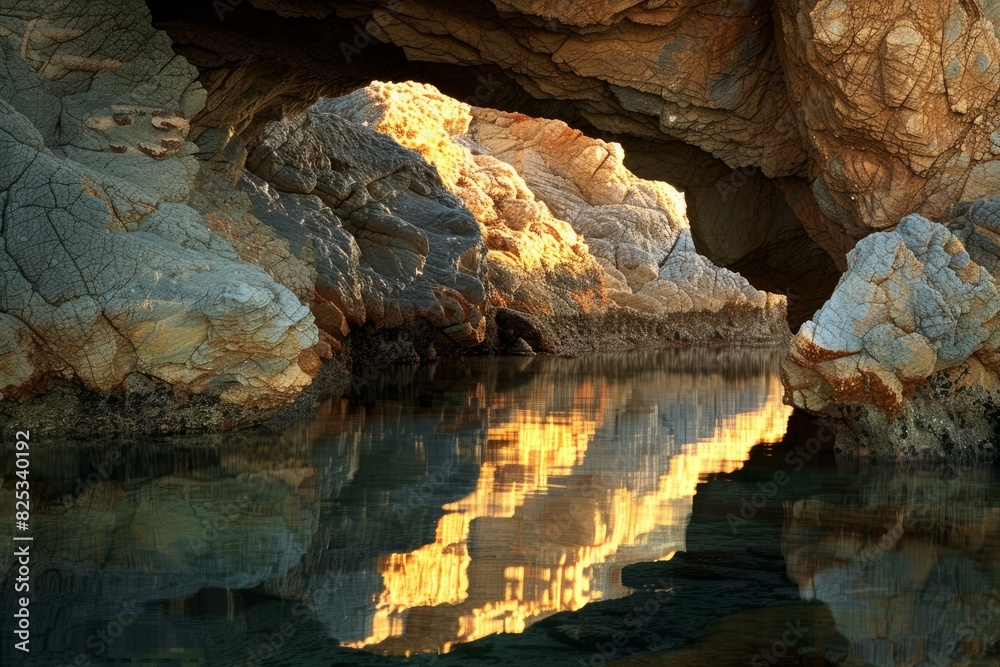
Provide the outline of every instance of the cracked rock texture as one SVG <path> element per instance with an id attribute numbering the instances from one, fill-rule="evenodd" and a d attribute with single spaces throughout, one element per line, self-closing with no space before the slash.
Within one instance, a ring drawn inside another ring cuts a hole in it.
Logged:
<path id="1" fill-rule="evenodd" d="M 788 400 L 813 413 L 846 419 L 842 445 L 879 457 L 935 456 L 952 450 L 972 454 L 993 444 L 1000 385 L 997 374 L 1000 369 L 1000 297 L 995 279 L 988 269 L 995 269 L 998 259 L 993 231 L 1000 220 L 1000 199 L 963 206 L 961 216 L 949 223 L 954 230 L 915 214 L 904 218 L 893 231 L 873 234 L 862 240 L 848 256 L 848 268 L 829 302 L 798 331 L 782 369 Z"/>
<path id="2" fill-rule="evenodd" d="M 417 320 L 431 323 L 459 346 L 470 347 L 484 342 L 487 312 L 503 310 L 498 335 L 517 344 L 503 323 L 511 318 L 533 331 L 534 342 L 548 352 L 575 350 L 581 342 L 564 329 L 566 317 L 624 317 L 614 330 L 628 325 L 628 317 L 649 316 L 670 328 L 671 314 L 737 319 L 745 331 L 714 329 L 715 337 L 751 341 L 777 340 L 783 336 L 784 299 L 755 290 L 741 276 L 715 266 L 693 249 L 681 194 L 665 183 L 641 180 L 623 167 L 621 146 L 589 138 L 564 123 L 474 107 L 445 96 L 430 85 L 375 83 L 348 96 L 323 100 L 306 114 L 270 125 L 250 152 L 247 167 L 270 185 L 260 189 L 271 212 L 257 211 L 298 246 L 332 233 L 347 234 L 336 243 L 358 249 L 319 269 L 326 291 L 318 290 L 337 323 L 360 324 L 367 318 L 378 326 L 414 326 Z M 606 339 L 605 320 L 592 319 L 589 349 L 599 349 Z M 315 216 L 292 213 L 288 206 L 307 207 Z M 282 206 L 284 219 L 306 223 L 282 224 L 274 215 Z M 353 297 L 359 284 L 361 300 Z"/>
<path id="3" fill-rule="evenodd" d="M 581 116 L 598 129 L 654 139 L 677 139 L 707 151 L 733 167 L 758 166 L 766 177 L 807 176 L 814 203 L 800 209 L 801 222 L 813 239 L 839 260 L 864 235 L 893 225 L 912 212 L 940 218 L 957 202 L 989 196 L 998 176 L 994 158 L 1000 151 L 1000 43 L 994 22 L 1000 18 L 1000 5 L 959 0 L 941 0 L 917 7 L 903 0 L 877 4 L 852 0 L 799 0 L 648 3 L 537 2 L 497 0 L 431 6 L 418 0 L 361 2 L 335 9 L 342 16 L 361 17 L 370 35 L 402 47 L 410 60 L 475 66 L 498 65 L 534 97 L 570 101 Z"/>
<path id="4" fill-rule="evenodd" d="M 261 217 L 291 241 L 293 248 L 307 248 L 314 257 L 318 275 L 314 312 L 322 329 L 342 339 L 352 328 L 367 322 L 377 327 L 413 327 L 418 320 L 427 321 L 464 348 L 482 343 L 485 332 L 484 303 L 486 299 L 484 249 L 476 220 L 454 195 L 445 190 L 433 169 L 416 153 L 365 126 L 326 112 L 321 106 L 271 126 L 251 151 L 246 165 L 258 178 L 246 174 L 243 179 Z"/>
<path id="5" fill-rule="evenodd" d="M 173 52 L 167 35 L 154 29 L 142 2 L 0 2 L 0 50 L 7 73 L 0 81 L 0 210 L 0 409 L 9 417 L 38 420 L 49 411 L 93 428 L 165 431 L 231 427 L 261 420 L 292 404 L 324 369 L 350 362 L 349 351 L 386 356 L 374 343 L 383 332 L 408 332 L 387 357 L 411 361 L 465 348 L 554 352 L 732 340 L 770 342 L 787 337 L 783 298 L 757 291 L 737 274 L 716 267 L 693 250 L 681 195 L 668 185 L 640 180 L 623 167 L 620 146 L 586 138 L 563 123 L 470 107 L 427 86 L 380 84 L 269 124 L 245 143 L 237 126 L 198 125 L 213 105 L 193 66 Z"/>
<path id="6" fill-rule="evenodd" d="M 312 381 L 305 367 L 318 336 L 311 313 L 291 289 L 265 270 L 267 255 L 282 255 L 289 284 L 309 267 L 289 256 L 286 243 L 230 203 L 211 199 L 211 174 L 201 175 L 195 145 L 186 140 L 190 119 L 206 101 L 193 67 L 172 52 L 166 35 L 151 29 L 145 7 L 139 2 L 45 3 L 4 2 L 0 7 L 0 49 L 8 75 L 0 79 L 0 201 L 3 211 L 0 247 L 0 387 L 4 402 L 45 392 L 57 384 L 101 392 L 149 382 L 168 382 L 178 395 L 212 392 L 225 403 L 256 409 L 280 408 Z M 262 239 L 255 251 L 261 261 L 248 262 L 242 240 L 228 233 L 235 224 L 255 229 Z"/>
<path id="7" fill-rule="evenodd" d="M 774 278 L 803 292 L 795 324 L 807 318 L 830 292 L 830 263 L 843 272 L 847 251 L 868 234 L 889 229 L 911 212 L 937 220 L 948 218 L 957 203 L 996 195 L 1000 149 L 1000 3 L 973 0 L 863 2 L 859 0 L 678 0 L 671 2 L 548 0 L 471 0 L 459 3 L 431 3 L 424 0 L 355 0 L 351 2 L 247 0 L 221 18 L 206 8 L 203 16 L 148 0 L 178 48 L 198 66 L 212 102 L 197 126 L 231 126 L 256 131 L 266 119 L 306 107 L 319 97 L 340 94 L 376 78 L 413 79 L 433 83 L 445 93 L 478 106 L 511 109 L 565 120 L 575 127 L 645 140 L 683 142 L 721 160 L 739 178 L 745 168 L 772 182 L 758 186 L 763 205 L 758 208 L 749 197 L 735 218 L 753 241 L 744 247 L 721 241 L 711 206 L 690 209 L 696 247 L 714 261 L 744 273 L 759 289 L 787 291 Z M 796 261 L 820 250 L 830 256 L 813 271 Z M 778 230 L 758 231 L 775 213 Z M 668 169 L 651 174 L 664 181 L 676 171 Z M 784 203 L 769 201 L 776 189 Z"/>
<path id="8" fill-rule="evenodd" d="M 917 212 L 938 220 L 949 215 L 956 201 L 978 199 L 995 193 L 997 175 L 995 157 L 1000 151 L 1000 109 L 996 101 L 1000 86 L 1000 49 L 995 22 L 1000 18 L 1000 6 L 993 2 L 943 1 L 915 6 L 899 0 L 875 4 L 834 0 L 806 3 L 795 0 L 777 0 L 776 14 L 784 38 L 779 45 L 793 103 L 801 123 L 803 140 L 810 147 L 814 193 L 823 216 L 852 239 L 893 226 L 905 214 Z M 839 245 L 834 237 L 824 241 L 829 249 Z"/>

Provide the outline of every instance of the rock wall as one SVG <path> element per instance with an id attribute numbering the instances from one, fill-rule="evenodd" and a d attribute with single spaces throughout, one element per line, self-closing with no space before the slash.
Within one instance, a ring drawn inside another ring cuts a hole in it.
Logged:
<path id="1" fill-rule="evenodd" d="M 430 85 L 375 83 L 350 95 L 322 100 L 306 114 L 269 125 L 248 153 L 247 168 L 269 183 L 256 213 L 270 222 L 297 247 L 337 229 L 340 245 L 360 249 L 319 268 L 321 305 L 313 307 L 322 328 L 338 338 L 366 322 L 381 327 L 412 327 L 428 322 L 459 347 L 473 347 L 486 342 L 487 320 L 496 311 L 499 350 L 559 352 L 602 349 L 613 337 L 637 330 L 629 345 L 734 338 L 750 342 L 781 339 L 784 299 L 753 289 L 742 277 L 711 264 L 693 249 L 682 195 L 666 183 L 641 180 L 624 168 L 621 146 L 589 138 L 564 123 L 474 107 L 445 96 Z M 693 315 L 689 327 L 669 316 Z M 307 206 L 309 216 L 288 208 Z M 336 257 L 327 250 L 316 257 Z"/>
<path id="2" fill-rule="evenodd" d="M 756 288 L 796 295 L 790 320 L 796 327 L 817 309 L 836 281 L 832 264 L 799 218 L 819 215 L 815 204 L 790 208 L 784 192 L 766 179 L 777 174 L 805 174 L 806 158 L 793 114 L 786 106 L 780 67 L 771 43 L 770 9 L 741 2 L 645 11 L 636 8 L 579 10 L 572 2 L 545 8 L 496 6 L 486 1 L 421 9 L 416 2 L 393 7 L 389 13 L 375 3 L 294 3 L 242 2 L 233 7 L 186 9 L 158 0 L 148 0 L 158 26 L 169 32 L 177 51 L 198 67 L 210 101 L 193 122 L 195 134 L 207 127 L 233 127 L 243 138 L 254 138 L 270 120 L 302 111 L 319 97 L 340 95 L 377 79 L 424 81 L 469 104 L 563 120 L 593 136 L 627 144 L 630 138 L 683 141 L 679 155 L 700 154 L 698 159 L 717 157 L 725 190 L 720 213 L 731 226 L 745 227 L 752 241 L 739 256 L 716 252 L 718 205 L 689 208 L 696 248 L 714 262 L 744 273 Z M 657 158 L 646 163 L 642 177 L 678 184 L 678 171 Z M 757 231 L 772 224 L 775 207 L 783 223 L 777 235 Z M 822 221 L 808 227 L 824 235 Z M 758 204 L 755 191 L 771 203 Z"/>
<path id="3" fill-rule="evenodd" d="M 0 81 L 0 142 L 7 160 L 0 172 L 2 219 L 0 259 L 0 409 L 8 416 L 36 421 L 54 409 L 60 416 L 50 428 L 165 431 L 227 427 L 254 422 L 288 407 L 325 367 L 343 375 L 352 341 L 360 350 L 386 332 L 408 332 L 390 358 L 412 361 L 464 349 L 560 352 L 720 341 L 771 342 L 787 337 L 783 298 L 757 291 L 738 275 L 715 267 L 693 249 L 682 196 L 668 185 L 639 179 L 623 167 L 621 147 L 586 137 L 562 123 L 471 107 L 427 86 L 379 84 L 269 124 L 255 116 L 259 131 L 240 136 L 253 123 L 224 126 L 201 123 L 220 110 L 189 62 L 174 53 L 167 35 L 153 28 L 143 3 L 0 3 L 0 47 L 8 73 Z"/>
<path id="4" fill-rule="evenodd" d="M 956 202 L 994 195 L 996 180 L 995 156 L 1000 152 L 1000 111 L 995 100 L 1000 89 L 1000 48 L 994 23 L 1000 16 L 996 3 L 953 1 L 931 3 L 917 11 L 908 2 L 868 3 L 825 0 L 814 5 L 791 0 L 775 2 L 779 22 L 781 59 L 812 159 L 813 191 L 824 216 L 854 241 L 875 230 L 892 227 L 905 215 L 915 212 L 937 219 L 949 215 Z"/>
<path id="5" fill-rule="evenodd" d="M 268 98 L 267 114 L 309 103 L 323 89 L 350 89 L 349 72 L 360 79 L 386 78 L 385 70 L 400 71 L 400 77 L 432 82 L 451 95 L 484 106 L 509 108 L 564 119 L 576 126 L 645 140 L 678 141 L 709 153 L 734 169 L 754 169 L 778 186 L 794 216 L 796 230 L 774 248 L 778 256 L 794 258 L 822 248 L 841 272 L 847 252 L 865 235 L 890 228 L 911 212 L 942 220 L 958 202 L 993 196 L 997 178 L 996 157 L 1000 152 L 1000 74 L 996 3 L 971 0 L 939 0 L 916 7 L 902 0 L 878 4 L 858 0 L 682 1 L 669 3 L 476 0 L 463 3 L 369 0 L 346 3 L 249 0 L 222 16 L 202 18 L 150 2 L 181 52 L 193 54 L 213 97 L 242 103 L 214 105 L 231 113 L 200 118 L 199 122 L 250 127 L 260 106 L 240 92 L 254 81 L 267 81 L 281 91 L 281 105 Z M 324 48 L 310 49 L 275 36 L 261 54 L 263 25 L 278 31 L 322 31 Z M 795 284 L 809 288 L 805 299 L 825 299 L 829 282 L 812 283 L 813 273 L 789 260 L 785 265 Z M 712 216 L 692 217 L 699 249 L 711 256 Z M 768 225 L 770 205 L 757 212 L 735 216 L 752 229 L 758 220 Z M 751 247 L 732 267 L 767 264 Z M 773 289 L 766 276 L 752 277 L 757 288 Z M 293 76 L 272 76 L 278 62 Z"/>
<path id="6" fill-rule="evenodd" d="M 230 404 L 263 410 L 286 403 L 310 383 L 317 333 L 310 311 L 293 291 L 308 282 L 307 266 L 289 255 L 287 244 L 240 209 L 213 197 L 209 175 L 201 175 L 196 146 L 186 139 L 190 119 L 206 102 L 194 68 L 171 52 L 167 36 L 151 28 L 142 3 L 89 3 L 84 7 L 67 2 L 47 3 L 44 12 L 28 3 L 5 3 L 0 12 L 0 46 L 7 72 L 0 83 L 0 142 L 5 159 L 0 179 L 3 220 L 0 253 L 0 386 L 5 400 L 34 396 L 61 384 L 97 392 L 164 381 L 180 395 L 211 392 Z M 232 229 L 237 224 L 253 230 L 263 241 L 254 248 L 261 261 L 249 263 Z M 283 263 L 282 275 L 265 270 L 272 256 Z"/>
<path id="7" fill-rule="evenodd" d="M 581 115 L 599 129 L 647 138 L 672 138 L 700 147 L 735 167 L 758 166 L 767 177 L 806 176 L 819 210 L 800 217 L 814 240 L 839 259 L 867 233 L 891 226 L 911 212 L 940 218 L 958 201 L 987 197 L 996 177 L 993 162 L 999 150 L 997 94 L 1000 90 L 1000 48 L 993 20 L 999 18 L 994 4 L 943 0 L 917 10 L 901 0 L 882 5 L 849 0 L 702 3 L 690 1 L 652 8 L 645 3 L 593 4 L 562 0 L 544 3 L 487 1 L 430 9 L 423 2 L 372 2 L 337 10 L 343 16 L 362 17 L 370 34 L 402 47 L 410 60 L 477 66 L 497 64 L 534 96 L 572 101 Z"/>
<path id="8" fill-rule="evenodd" d="M 126 5 L 0 4 L 0 41 L 8 74 L 0 82 L 0 141 L 13 159 L 2 174 L 4 214 L 0 260 L 0 390 L 8 405 L 59 388 L 158 397 L 165 407 L 208 395 L 234 410 L 201 414 L 194 422 L 241 423 L 242 412 L 286 407 L 335 354 L 344 370 L 353 343 L 366 356 L 382 354 L 374 341 L 395 340 L 391 358 L 411 361 L 464 351 L 564 353 L 614 347 L 781 339 L 785 302 L 708 261 L 744 270 L 759 284 L 795 299 L 794 322 L 807 319 L 785 366 L 789 401 L 844 421 L 861 451 L 897 456 L 945 450 L 979 451 L 992 441 L 997 380 L 996 326 L 995 157 L 1000 154 L 1000 72 L 995 3 L 946 0 L 915 8 L 899 0 L 878 6 L 853 0 L 610 4 L 479 0 L 430 8 L 418 0 L 338 3 L 256 0 L 190 9 L 134 0 Z M 645 181 L 626 168 L 621 144 L 584 135 L 580 128 L 623 136 Z M 694 230 L 682 194 L 657 178 L 677 175 L 698 216 Z M 441 83 L 362 85 L 383 74 Z M 552 120 L 487 107 L 545 110 Z M 845 273 L 832 299 L 817 311 L 838 271 Z"/>

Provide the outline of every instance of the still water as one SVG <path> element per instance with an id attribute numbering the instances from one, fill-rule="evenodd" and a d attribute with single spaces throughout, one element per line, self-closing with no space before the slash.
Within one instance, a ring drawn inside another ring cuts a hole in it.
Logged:
<path id="1" fill-rule="evenodd" d="M 991 664 L 1000 632 L 1000 487 L 993 468 L 884 469 L 834 457 L 832 435 L 781 403 L 780 350 L 732 349 L 632 353 L 573 359 L 543 358 L 473 359 L 417 369 L 391 369 L 360 394 L 324 402 L 315 419 L 276 435 L 249 434 L 165 439 L 157 442 L 35 443 L 32 448 L 31 653 L 12 650 L 18 563 L 8 548 L 0 557 L 4 665 L 323 665 L 411 664 L 500 665 L 908 665 Z M 4 449 L 0 517 L 14 515 L 14 454 Z M 13 545 L 13 520 L 0 522 L 0 541 Z"/>

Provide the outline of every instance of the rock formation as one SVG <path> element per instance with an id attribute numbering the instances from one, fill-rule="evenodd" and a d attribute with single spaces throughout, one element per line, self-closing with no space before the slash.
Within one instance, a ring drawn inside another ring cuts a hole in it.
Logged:
<path id="1" fill-rule="evenodd" d="M 151 27 L 144 5 L 137 3 L 46 4 L 43 12 L 23 3 L 2 5 L 0 45 L 9 75 L 0 82 L 0 143 L 9 161 L 0 178 L 4 214 L 0 255 L 0 403 L 6 414 L 38 421 L 32 398 L 46 394 L 94 428 L 164 431 L 230 426 L 255 421 L 290 405 L 335 353 L 331 368 L 349 366 L 348 349 L 407 332 L 388 357 L 409 361 L 466 348 L 551 352 L 734 340 L 768 343 L 785 337 L 784 299 L 758 291 L 737 275 L 714 266 L 693 248 L 681 194 L 668 185 L 639 179 L 623 167 L 621 147 L 586 137 L 562 123 L 472 107 L 424 86 L 379 84 L 274 122 L 206 126 L 217 107 L 190 64 L 172 52 L 167 36 Z"/>
<path id="2" fill-rule="evenodd" d="M 255 203 L 254 213 L 288 239 L 294 252 L 308 251 L 318 272 L 316 301 L 311 306 L 321 329 L 340 340 L 362 325 L 413 330 L 428 324 L 446 337 L 435 342 L 469 348 L 485 343 L 488 319 L 497 313 L 500 351 L 526 345 L 544 352 L 595 350 L 617 335 L 630 337 L 629 345 L 716 339 L 780 340 L 785 301 L 755 290 L 741 277 L 713 265 L 694 251 L 685 217 L 683 196 L 667 184 L 639 179 L 623 167 L 621 147 L 587 137 L 562 123 L 473 107 L 443 95 L 430 85 L 375 83 L 350 95 L 321 101 L 306 113 L 269 125 L 249 149 L 243 186 Z"/>
<path id="3" fill-rule="evenodd" d="M 750 330 L 770 321 L 772 337 L 781 335 L 777 318 L 783 310 L 783 300 L 755 290 L 738 275 L 717 268 L 693 249 L 682 196 L 668 184 L 641 180 L 624 168 L 621 146 L 590 138 L 562 123 L 469 106 L 440 94 L 432 86 L 375 83 L 348 96 L 319 103 L 316 108 L 367 125 L 419 152 L 438 171 L 445 186 L 457 196 L 480 224 L 488 271 L 491 306 L 522 319 L 560 322 L 560 316 L 623 312 L 622 307 L 657 317 L 696 312 L 725 315 L 739 320 L 743 340 L 764 340 L 769 334 L 755 335 Z M 547 352 L 566 346 L 559 333 L 540 342 Z M 595 329 L 591 334 L 593 350 L 610 332 Z"/>
<path id="4" fill-rule="evenodd" d="M 693 146 L 676 141 L 663 142 L 630 138 L 624 135 L 612 135 L 623 144 L 627 169 L 644 178 L 666 181 L 684 193 L 693 240 L 697 249 L 714 263 L 738 273 L 759 289 L 788 296 L 788 323 L 793 331 L 816 312 L 830 296 L 840 276 L 838 265 L 831 256 L 810 238 L 789 201 L 809 193 L 805 179 L 768 179 L 759 168 L 749 167 L 732 170 L 724 162 Z"/>
<path id="5" fill-rule="evenodd" d="M 735 270 L 752 269 L 762 258 L 755 249 L 767 245 L 782 276 L 773 280 L 771 271 L 755 272 L 752 282 L 760 289 L 787 291 L 791 283 L 805 300 L 826 298 L 832 285 L 830 260 L 820 259 L 800 268 L 801 257 L 824 253 L 795 215 L 814 210 L 798 203 L 806 185 L 807 159 L 792 109 L 787 105 L 780 63 L 770 35 L 773 27 L 769 7 L 734 1 L 704 7 L 691 3 L 652 9 L 623 6 L 613 9 L 563 2 L 545 4 L 477 2 L 430 7 L 417 2 L 394 3 L 390 10 L 378 2 L 339 3 L 246 1 L 233 8 L 221 2 L 217 11 L 187 11 L 157 0 L 149 0 L 157 25 L 171 34 L 176 50 L 198 66 L 210 99 L 205 111 L 192 121 L 196 132 L 205 127 L 234 127 L 246 138 L 258 134 L 270 119 L 305 110 L 317 97 L 339 95 L 375 79 L 418 80 L 435 84 L 442 92 L 471 104 L 564 119 L 572 125 L 618 137 L 682 141 L 702 157 L 718 156 L 726 183 L 746 181 L 744 171 L 731 172 L 724 164 L 795 182 L 792 209 L 775 181 L 762 186 L 766 196 L 776 193 L 775 203 L 761 208 L 749 187 L 724 208 L 724 216 L 748 221 L 748 228 L 770 225 L 769 208 L 776 207 L 791 226 L 777 234 L 749 232 L 746 254 L 716 253 L 694 230 L 698 251 Z M 654 163 L 642 176 L 671 182 L 677 172 Z M 795 325 L 812 313 L 794 314 Z"/>
<path id="6" fill-rule="evenodd" d="M 986 200 L 963 208 L 964 214 L 949 224 L 954 230 L 918 215 L 907 216 L 892 232 L 880 232 L 863 239 L 848 256 L 848 268 L 829 302 L 796 335 L 783 368 L 788 400 L 816 414 L 848 419 L 844 444 L 875 456 L 934 456 L 947 452 L 970 454 L 993 446 L 1000 388 L 998 347 L 1000 343 L 1000 294 L 993 274 L 998 261 L 994 235 L 1000 209 L 999 200 Z"/>
<path id="7" fill-rule="evenodd" d="M 359 0 L 352 2 L 247 0 L 223 15 L 195 15 L 149 0 L 159 23 L 199 68 L 213 102 L 195 125 L 260 128 L 259 116 L 279 115 L 309 104 L 316 96 L 334 94 L 386 75 L 379 68 L 437 85 L 443 92 L 480 106 L 502 107 L 566 120 L 575 126 L 647 140 L 682 142 L 722 160 L 738 180 L 747 168 L 771 181 L 763 192 L 777 188 L 786 200 L 777 209 L 790 225 L 775 244 L 754 229 L 757 221 L 769 226 L 774 205 L 749 206 L 738 215 L 754 242 L 727 267 L 766 263 L 753 249 L 766 244 L 806 299 L 825 299 L 830 281 L 813 282 L 821 266 L 796 267 L 796 260 L 821 248 L 842 272 L 846 253 L 868 233 L 889 229 L 911 212 L 942 220 L 957 202 L 992 196 L 997 180 L 996 156 L 1000 153 L 1000 47 L 996 25 L 1000 8 L 995 2 L 939 0 L 917 8 L 901 0 L 880 4 L 846 0 L 750 2 L 735 0 L 706 3 L 684 0 L 670 3 L 484 0 L 442 4 L 416 0 Z M 707 220 L 692 219 L 699 250 L 720 262 L 711 248 L 711 212 Z M 304 31 L 324 48 L 288 42 Z M 774 289 L 766 276 L 752 276 L 758 288 Z M 270 91 L 266 99 L 246 93 L 256 86 Z"/>
<path id="8" fill-rule="evenodd" d="M 208 395 L 228 409 L 201 403 L 196 422 L 241 423 L 244 408 L 273 410 L 289 404 L 335 354 L 343 371 L 351 354 L 411 361 L 470 349 L 523 354 L 722 340 L 764 341 L 780 338 L 783 302 L 708 261 L 746 272 L 756 285 L 791 297 L 794 323 L 806 320 L 826 297 L 838 272 L 846 272 L 835 295 L 802 330 L 786 368 L 790 399 L 813 412 L 848 420 L 858 442 L 890 442 L 886 455 L 946 448 L 974 449 L 992 440 L 992 392 L 996 389 L 994 204 L 1000 141 L 998 5 L 967 0 L 941 0 L 918 10 L 899 0 L 876 6 L 846 0 L 694 3 L 592 3 L 479 0 L 433 7 L 419 0 L 350 2 L 246 0 L 187 9 L 157 0 L 125 6 L 5 3 L 0 18 L 6 75 L 0 84 L 4 143 L 20 168 L 5 170 L 0 319 L 0 390 L 7 404 L 64 387 L 156 397 L 165 406 Z M 430 85 L 366 83 L 383 78 L 424 80 Z M 683 199 L 667 176 L 690 194 L 693 229 Z M 633 174 L 615 137 L 631 148 Z M 986 416 L 964 418 L 973 406 Z"/>
<path id="9" fill-rule="evenodd" d="M 307 266 L 289 254 L 287 244 L 236 206 L 214 197 L 211 174 L 201 173 L 195 145 L 186 140 L 190 119 L 206 101 L 193 67 L 171 52 L 167 36 L 150 28 L 140 4 L 123 13 L 120 3 L 100 2 L 79 6 L 64 2 L 47 5 L 44 13 L 19 2 L 0 11 L 1 47 L 6 68 L 0 103 L 0 143 L 6 161 L 0 179 L 3 221 L 0 257 L 0 386 L 5 402 L 40 394 L 59 384 L 99 392 L 160 382 L 169 384 L 177 395 L 214 392 L 227 404 L 266 409 L 289 402 L 312 380 L 317 332 L 310 311 L 292 290 L 307 283 Z M 260 259 L 251 263 L 236 231 L 258 235 L 252 252 Z M 281 272 L 265 270 L 272 258 L 282 263 Z"/>
<path id="10" fill-rule="evenodd" d="M 913 211 L 937 219 L 947 216 L 956 202 L 994 195 L 996 184 L 995 156 L 1000 153 L 1000 108 L 995 100 L 1000 89 L 1000 47 L 994 22 L 1000 18 L 1000 8 L 994 2 L 938 1 L 918 12 L 906 2 L 870 4 L 832 0 L 811 4 L 790 0 L 775 2 L 782 39 L 779 46 L 790 92 L 812 160 L 813 192 L 827 223 L 855 241 L 870 232 L 890 227 Z M 826 246 L 833 248 L 837 239 L 829 238 Z"/>
<path id="11" fill-rule="evenodd" d="M 559 0 L 543 3 L 498 1 L 455 4 L 432 11 L 417 0 L 388 4 L 374 0 L 363 16 L 369 33 L 403 48 L 410 60 L 470 65 L 497 64 L 533 95 L 572 101 L 580 114 L 597 128 L 648 138 L 667 137 L 700 147 L 735 167 L 756 166 L 768 177 L 807 176 L 818 210 L 801 218 L 814 240 L 839 258 L 867 233 L 891 226 L 908 213 L 944 216 L 957 201 L 986 197 L 996 178 L 993 161 L 999 150 L 1000 109 L 995 101 L 1000 88 L 1000 47 L 993 21 L 1000 17 L 994 4 L 945 0 L 918 12 L 902 0 L 883 5 L 841 0 L 703 3 L 686 1 L 653 8 L 644 3 L 592 4 Z"/>

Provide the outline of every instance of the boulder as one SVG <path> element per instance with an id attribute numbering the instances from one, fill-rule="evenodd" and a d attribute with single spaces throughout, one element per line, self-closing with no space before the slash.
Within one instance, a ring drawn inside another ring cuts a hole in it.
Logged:
<path id="1" fill-rule="evenodd" d="M 0 263 L 0 403 L 37 395 L 61 384 L 99 393 L 122 389 L 128 377 L 152 378 L 172 385 L 180 403 L 189 394 L 214 394 L 221 402 L 257 411 L 288 405 L 312 379 L 301 363 L 317 340 L 317 330 L 307 306 L 292 292 L 305 282 L 307 265 L 295 259 L 269 229 L 218 198 L 195 156 L 198 148 L 186 138 L 190 119 L 206 101 L 194 68 L 171 51 L 169 38 L 150 27 L 144 4 L 131 2 L 47 3 L 43 11 L 21 2 L 0 10 L 0 47 L 9 74 L 0 81 L 0 149 L 6 158 L 0 172 L 0 197 L 4 209 Z M 259 237 L 251 256 L 245 240 L 249 230 Z M 264 267 L 281 263 L 286 267 L 272 274 Z"/>
<path id="2" fill-rule="evenodd" d="M 846 419 L 843 443 L 849 448 L 880 457 L 938 456 L 952 450 L 966 455 L 992 446 L 999 389 L 1000 300 L 996 281 L 986 267 L 997 262 L 989 248 L 981 213 L 996 211 L 996 203 L 980 203 L 969 208 L 967 217 L 953 221 L 957 234 L 919 215 L 906 216 L 893 231 L 873 234 L 862 240 L 848 256 L 848 268 L 830 300 L 794 337 L 783 371 L 787 400 L 813 413 Z"/>
<path id="3" fill-rule="evenodd" d="M 481 344 L 485 335 L 484 304 L 486 297 L 483 235 L 474 217 L 439 181 L 436 173 L 418 154 L 361 124 L 325 110 L 322 104 L 304 114 L 272 124 L 249 153 L 242 188 L 250 194 L 255 213 L 300 251 L 307 250 L 317 271 L 316 298 L 312 306 L 318 322 L 329 334 L 342 338 L 354 327 L 367 323 L 380 328 L 413 327 L 419 320 L 430 324 L 462 348 Z"/>

